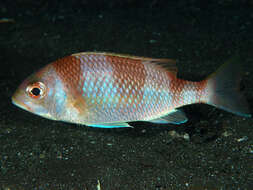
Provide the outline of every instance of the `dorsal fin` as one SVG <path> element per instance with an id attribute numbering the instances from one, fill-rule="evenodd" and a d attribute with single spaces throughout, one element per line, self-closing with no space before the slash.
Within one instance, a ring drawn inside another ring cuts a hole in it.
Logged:
<path id="1" fill-rule="evenodd" d="M 172 59 L 160 59 L 148 58 L 144 58 L 142 59 L 144 64 L 152 64 L 156 67 L 158 67 L 163 70 L 165 70 L 175 75 L 176 77 L 178 69 L 177 70 L 176 61 Z"/>
<path id="2" fill-rule="evenodd" d="M 151 58 L 138 56 L 134 56 L 125 54 L 109 53 L 105 52 L 82 52 L 78 53 L 72 54 L 72 56 L 91 55 L 89 54 L 98 55 L 110 56 L 126 58 L 131 59 L 139 60 L 144 64 L 152 64 L 156 67 L 158 67 L 163 70 L 165 69 L 165 70 L 170 72 L 175 75 L 176 75 L 178 70 L 176 66 L 176 61 L 172 59 L 160 58 L 162 59 L 156 58 Z"/>

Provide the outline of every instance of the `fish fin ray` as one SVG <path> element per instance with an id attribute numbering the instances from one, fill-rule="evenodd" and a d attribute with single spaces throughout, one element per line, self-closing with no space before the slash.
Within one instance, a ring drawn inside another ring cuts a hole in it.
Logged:
<path id="1" fill-rule="evenodd" d="M 90 127 L 105 128 L 119 128 L 128 127 L 132 128 L 132 126 L 131 126 L 127 123 L 104 123 L 100 124 L 85 124 Z"/>
<path id="2" fill-rule="evenodd" d="M 237 56 L 232 58 L 220 67 L 216 72 L 212 74 L 207 78 L 208 82 L 207 88 L 210 93 L 208 97 L 208 99 L 206 103 L 227 111 L 238 115 L 247 117 L 251 117 L 251 116 L 247 102 L 244 97 L 244 96 L 240 91 L 240 83 L 242 71 L 241 65 L 239 61 L 239 57 Z"/>
<path id="3" fill-rule="evenodd" d="M 155 66 L 156 67 L 158 67 L 158 69 L 162 69 L 163 71 L 165 68 L 166 71 L 171 73 L 175 75 L 176 77 L 178 69 L 177 70 L 176 61 L 172 59 L 159 59 L 147 58 L 143 58 L 142 60 L 144 64 L 151 64 Z"/>
<path id="4" fill-rule="evenodd" d="M 154 119 L 149 121 L 149 122 L 163 124 L 169 124 L 167 123 L 173 124 L 177 124 L 177 125 L 187 122 L 188 120 L 184 112 L 177 109 L 175 109 L 173 110 L 166 115 L 159 118 Z"/>

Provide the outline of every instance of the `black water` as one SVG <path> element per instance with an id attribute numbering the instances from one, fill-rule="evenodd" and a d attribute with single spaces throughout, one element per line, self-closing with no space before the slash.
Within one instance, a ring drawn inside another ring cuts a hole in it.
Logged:
<path id="1" fill-rule="evenodd" d="M 252 111 L 253 99 L 253 56 L 253 0 L 234 1 L 224 0 L 215 1 L 187 0 L 170 1 L 160 0 L 137 1 L 133 0 L 109 1 L 102 0 L 62 1 L 5 0 L 0 2 L 0 19 L 5 18 L 13 19 L 15 21 L 0 23 L 0 140 L 0 189 L 72 189 L 95 190 L 99 179 L 102 190 L 169 190 L 179 189 L 202 190 L 222 190 L 226 189 L 249 190 L 253 188 L 253 119 L 239 117 L 206 105 L 195 105 L 184 108 L 190 122 L 179 126 L 159 126 L 146 123 L 132 123 L 134 129 L 98 129 L 47 120 L 24 111 L 11 104 L 10 97 L 19 84 L 26 77 L 46 64 L 59 58 L 73 53 L 85 51 L 105 51 L 143 56 L 175 58 L 178 62 L 179 76 L 191 80 L 202 79 L 215 70 L 227 59 L 236 53 L 241 56 L 244 69 L 242 84 Z"/>

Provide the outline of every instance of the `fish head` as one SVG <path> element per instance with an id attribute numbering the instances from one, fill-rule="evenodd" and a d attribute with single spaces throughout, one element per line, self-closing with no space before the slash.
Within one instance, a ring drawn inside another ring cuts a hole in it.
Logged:
<path id="1" fill-rule="evenodd" d="M 57 89 L 57 85 L 58 81 L 57 76 L 52 66 L 48 65 L 39 71 L 33 74 L 23 81 L 17 89 L 12 97 L 12 103 L 17 106 L 25 110 L 35 114 L 49 119 L 56 120 L 57 118 L 57 102 L 61 101 L 64 96 L 57 99 L 57 93 L 59 96 L 59 92 L 56 93 Z M 63 91 L 60 89 L 60 93 Z"/>

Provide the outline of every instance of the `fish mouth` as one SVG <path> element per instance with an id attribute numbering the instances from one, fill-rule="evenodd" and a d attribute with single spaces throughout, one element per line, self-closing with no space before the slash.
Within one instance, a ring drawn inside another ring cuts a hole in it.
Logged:
<path id="1" fill-rule="evenodd" d="M 37 115 L 39 115 L 43 117 L 48 119 L 55 120 L 47 110 L 42 108 L 43 107 L 36 107 L 33 109 L 28 105 L 26 105 L 30 103 L 28 101 L 27 103 L 24 101 L 20 101 L 22 100 L 18 99 L 19 96 L 15 95 L 17 94 L 14 94 L 11 99 L 13 104 L 18 107 L 24 110 L 34 114 Z"/>
<path id="2" fill-rule="evenodd" d="M 14 96 L 13 95 L 11 99 L 13 104 L 18 107 L 25 110 L 30 111 L 31 111 L 31 108 L 21 101 L 18 100 L 15 95 Z"/>

